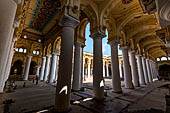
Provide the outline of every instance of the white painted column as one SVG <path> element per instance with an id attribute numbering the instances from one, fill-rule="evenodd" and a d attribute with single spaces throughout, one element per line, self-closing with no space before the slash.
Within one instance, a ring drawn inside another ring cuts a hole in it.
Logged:
<path id="1" fill-rule="evenodd" d="M 46 61 L 46 57 L 42 57 L 42 61 L 40 74 L 40 81 L 43 81 L 44 77 L 45 67 Z"/>
<path id="2" fill-rule="evenodd" d="M 71 87 L 71 83 L 72 67 L 72 63 L 73 49 L 74 37 L 75 29 L 79 22 L 80 21 L 66 14 L 62 15 L 62 16 L 60 20 L 60 26 L 62 26 L 62 35 L 61 46 L 61 50 L 59 64 L 59 70 L 57 83 L 56 90 L 55 107 L 55 111 L 58 112 L 65 112 L 69 110 L 70 104 Z"/>
<path id="3" fill-rule="evenodd" d="M 150 67 L 151 71 L 151 79 L 153 83 L 153 76 L 154 74 L 153 69 L 152 60 L 149 60 Z"/>
<path id="4" fill-rule="evenodd" d="M 0 62 L 0 93 L 2 93 L 4 88 L 5 82 L 6 76 L 5 78 L 6 67 L 5 65 L 7 64 L 9 52 L 11 43 L 12 42 L 13 34 L 14 26 L 13 28 L 14 23 L 13 25 L 14 20 L 17 7 L 17 4 L 20 4 L 16 2 L 18 1 L 10 0 L 1 0 L 0 3 L 0 10 L 1 14 L 0 23 L 0 57 L 1 55 Z"/>
<path id="5" fill-rule="evenodd" d="M 144 72 L 144 76 L 146 84 L 150 83 L 149 82 L 148 74 L 146 65 L 146 61 L 145 57 L 142 57 L 142 63 Z"/>
<path id="6" fill-rule="evenodd" d="M 109 43 L 111 47 L 111 60 L 112 66 L 111 64 L 112 68 L 111 66 L 112 70 L 112 85 L 113 91 L 117 93 L 121 93 L 122 91 L 121 86 L 120 75 L 119 66 L 118 51 L 118 42 L 113 40 L 114 41 L 112 41 Z"/>
<path id="7" fill-rule="evenodd" d="M 146 85 L 144 77 L 143 65 L 142 64 L 142 59 L 141 55 L 136 55 L 137 59 L 138 71 L 139 77 L 139 81 L 140 85 Z"/>
<path id="8" fill-rule="evenodd" d="M 139 87 L 139 78 L 137 68 L 136 60 L 135 55 L 135 51 L 131 51 L 129 52 L 130 58 L 131 69 L 132 75 L 132 80 L 135 87 Z"/>
<path id="9" fill-rule="evenodd" d="M 152 76 L 151 78 L 152 74 L 151 76 L 151 70 L 150 66 L 149 59 L 146 59 L 146 62 L 148 74 L 149 81 L 151 84 L 152 80 Z"/>
<path id="10" fill-rule="evenodd" d="M 81 84 L 81 46 L 84 44 L 80 42 L 76 42 L 75 45 L 75 51 L 74 60 L 74 64 L 73 77 L 72 90 L 76 91 L 80 90 Z"/>
<path id="11" fill-rule="evenodd" d="M 102 52 L 102 38 L 106 36 L 104 34 L 100 32 L 97 32 L 93 34 L 89 37 L 92 37 L 93 39 L 93 84 L 94 98 L 98 100 L 103 100 L 104 98 L 104 86 L 103 71 L 103 67 Z"/>
<path id="12" fill-rule="evenodd" d="M 87 76 L 89 79 L 90 77 L 90 65 L 92 64 L 88 63 Z"/>
<path id="13" fill-rule="evenodd" d="M 8 78 L 10 73 L 11 67 L 11 65 L 13 57 L 15 51 L 14 50 L 14 44 L 17 39 L 17 37 L 13 37 L 11 45 L 9 52 L 8 58 L 6 66 L 6 67 L 5 71 L 6 69 L 5 76 L 5 82 Z"/>
<path id="14" fill-rule="evenodd" d="M 121 47 L 123 58 L 124 73 L 125 89 L 126 88 L 134 88 L 132 82 L 132 78 L 130 65 L 129 61 L 128 52 L 128 48 L 126 45 L 125 47 Z"/>
<path id="15" fill-rule="evenodd" d="M 106 64 L 106 76 L 109 77 L 109 64 Z"/>
<path id="16" fill-rule="evenodd" d="M 42 66 L 36 66 L 36 75 L 39 76 L 40 74 L 40 67 Z"/>
<path id="17" fill-rule="evenodd" d="M 28 80 L 29 73 L 30 65 L 32 57 L 33 56 L 27 55 L 26 64 L 25 71 L 24 72 L 24 76 L 23 80 Z"/>
<path id="18" fill-rule="evenodd" d="M 47 81 L 48 79 L 49 72 L 50 68 L 50 62 L 51 56 L 46 56 L 46 61 L 45 70 L 44 77 L 44 81 Z"/>
<path id="19" fill-rule="evenodd" d="M 121 64 L 119 64 L 120 77 L 121 78 L 123 78 L 123 70 Z"/>
<path id="20" fill-rule="evenodd" d="M 103 62 L 103 77 L 107 76 L 106 75 L 105 70 L 105 64 Z"/>
<path id="21" fill-rule="evenodd" d="M 56 66 L 55 75 L 55 79 L 54 79 L 56 82 L 58 75 L 58 65 L 59 59 L 59 55 L 57 55 L 56 60 Z"/>
<path id="22" fill-rule="evenodd" d="M 55 78 L 56 66 L 56 61 L 57 53 L 52 53 L 52 58 L 50 72 L 50 76 L 49 83 L 53 83 Z"/>

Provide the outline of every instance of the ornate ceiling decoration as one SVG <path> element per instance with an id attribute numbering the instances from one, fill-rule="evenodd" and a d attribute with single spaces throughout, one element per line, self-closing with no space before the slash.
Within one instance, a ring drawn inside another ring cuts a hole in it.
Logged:
<path id="1" fill-rule="evenodd" d="M 124 4 L 128 4 L 132 2 L 134 0 L 122 0 L 123 5 Z"/>
<path id="2" fill-rule="evenodd" d="M 156 5 L 155 0 L 139 0 L 142 7 L 144 13 L 146 13 L 151 14 L 156 12 Z"/>
<path id="3" fill-rule="evenodd" d="M 30 20 L 29 27 L 40 32 L 42 32 L 48 24 L 53 18 L 59 10 L 61 6 L 60 0 L 37 0 L 36 5 L 33 12 L 31 22 Z"/>

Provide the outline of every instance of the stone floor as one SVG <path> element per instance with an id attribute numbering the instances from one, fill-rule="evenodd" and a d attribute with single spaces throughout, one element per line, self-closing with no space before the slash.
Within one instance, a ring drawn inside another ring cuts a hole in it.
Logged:
<path id="1" fill-rule="evenodd" d="M 121 85 L 122 83 L 123 93 L 121 94 L 117 94 L 112 92 L 111 83 L 111 79 L 106 78 L 105 81 L 105 89 L 107 92 L 104 102 L 100 103 L 97 102 L 92 99 L 93 98 L 93 94 L 92 79 L 89 79 L 84 83 L 85 91 L 73 92 L 72 91 L 70 103 L 71 101 L 71 109 L 69 113 L 162 113 L 164 112 L 166 108 L 165 95 L 168 94 L 168 90 L 166 88 L 160 87 L 166 84 L 170 84 L 169 82 L 163 82 L 157 81 L 153 83 L 146 86 L 142 86 L 134 89 L 125 89 L 122 81 Z M 54 108 L 55 93 L 55 86 L 50 85 L 42 82 L 37 85 L 33 84 L 32 82 L 28 82 L 25 88 L 22 87 L 23 83 L 24 82 L 17 82 L 17 88 L 14 92 L 8 93 L 8 92 L 1 94 L 0 95 L 0 113 L 3 113 L 3 110 L 4 106 L 3 101 L 7 100 L 8 99 L 13 99 L 14 103 L 11 104 L 10 109 L 10 113 L 51 113 L 51 112 L 47 110 Z M 153 111 L 155 112 L 150 112 Z"/>

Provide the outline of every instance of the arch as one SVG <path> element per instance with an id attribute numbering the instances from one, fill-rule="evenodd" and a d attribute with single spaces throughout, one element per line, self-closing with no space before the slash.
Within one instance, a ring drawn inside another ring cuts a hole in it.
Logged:
<path id="1" fill-rule="evenodd" d="M 21 75 L 23 70 L 23 64 L 22 60 L 16 60 L 12 66 L 11 69 L 10 73 L 11 75 L 16 74 L 17 75 Z"/>
<path id="2" fill-rule="evenodd" d="M 152 44 L 148 44 L 145 48 L 146 51 L 149 51 L 154 48 L 160 48 L 158 47 L 165 45 L 163 44 L 154 43 Z"/>
<path id="3" fill-rule="evenodd" d="M 82 19 L 80 23 L 76 29 L 75 38 L 75 40 L 80 42 L 85 43 L 85 39 L 86 41 L 85 36 L 85 30 L 88 23 L 89 23 L 88 18 L 83 18 L 85 19 Z"/>
<path id="4" fill-rule="evenodd" d="M 155 38 L 150 37 L 146 37 L 145 40 L 140 42 L 141 47 L 143 47 L 154 44 L 161 44 L 161 42 L 157 39 L 154 37 Z M 147 39 L 146 40 L 146 38 L 147 38 Z"/>
<path id="5" fill-rule="evenodd" d="M 144 15 L 143 12 L 136 12 L 134 13 L 133 13 L 130 15 L 125 19 L 118 25 L 118 31 L 117 29 L 118 33 L 119 34 L 120 34 L 120 30 L 129 22 L 133 19 L 135 18 L 133 17 L 142 16 Z"/>
<path id="6" fill-rule="evenodd" d="M 134 36 L 136 34 L 140 32 L 146 31 L 152 29 L 156 29 L 157 27 L 157 25 L 144 25 L 146 26 L 139 27 L 126 35 L 128 36 L 126 37 L 130 38 Z"/>
<path id="7" fill-rule="evenodd" d="M 52 44 L 50 43 L 47 48 L 47 55 L 50 55 L 52 51 Z"/>
<path id="8" fill-rule="evenodd" d="M 134 42 L 138 42 L 142 39 L 146 37 L 156 35 L 156 33 L 152 31 L 148 31 L 150 32 L 145 32 L 135 35 L 137 36 L 132 38 L 136 41 Z"/>
<path id="9" fill-rule="evenodd" d="M 58 36 L 53 44 L 53 52 L 60 54 L 58 53 L 60 53 L 61 43 L 61 37 L 59 35 L 59 38 Z"/>

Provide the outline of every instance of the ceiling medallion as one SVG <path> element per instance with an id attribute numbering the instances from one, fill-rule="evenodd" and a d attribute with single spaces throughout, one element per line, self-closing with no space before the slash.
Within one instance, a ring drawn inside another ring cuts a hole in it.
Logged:
<path id="1" fill-rule="evenodd" d="M 128 4 L 132 2 L 134 0 L 122 0 L 123 5 L 124 4 Z"/>

